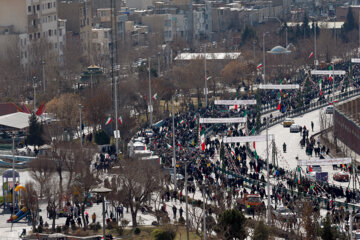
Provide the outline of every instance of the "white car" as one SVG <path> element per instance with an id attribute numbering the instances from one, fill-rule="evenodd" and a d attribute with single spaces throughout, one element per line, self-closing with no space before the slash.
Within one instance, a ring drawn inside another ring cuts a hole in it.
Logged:
<path id="1" fill-rule="evenodd" d="M 290 133 L 294 133 L 292 132 L 296 133 L 301 131 L 300 130 L 301 126 L 296 124 L 294 124 L 290 126 Z"/>

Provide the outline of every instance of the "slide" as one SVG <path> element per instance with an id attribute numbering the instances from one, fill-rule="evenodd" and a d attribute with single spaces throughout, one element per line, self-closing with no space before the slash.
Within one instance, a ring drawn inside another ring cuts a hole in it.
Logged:
<path id="1" fill-rule="evenodd" d="M 15 223 L 27 216 L 29 214 L 29 210 L 25 207 L 24 207 L 15 215 L 11 216 L 11 218 L 6 221 L 8 222 Z"/>

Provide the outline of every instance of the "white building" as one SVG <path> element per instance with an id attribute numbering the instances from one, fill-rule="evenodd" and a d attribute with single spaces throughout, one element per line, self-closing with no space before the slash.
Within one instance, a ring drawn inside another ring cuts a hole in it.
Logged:
<path id="1" fill-rule="evenodd" d="M 33 57 L 36 61 L 39 57 L 45 59 L 48 54 L 55 54 L 59 61 L 62 62 L 63 51 L 65 44 L 66 22 L 63 20 L 59 20 L 57 16 L 57 4 L 56 0 L 0 0 L 0 29 L 4 30 L 0 32 L 0 48 L 4 50 L 5 49 L 12 48 L 16 39 L 17 44 L 18 42 L 20 63 L 24 66 L 33 61 L 31 58 Z"/>

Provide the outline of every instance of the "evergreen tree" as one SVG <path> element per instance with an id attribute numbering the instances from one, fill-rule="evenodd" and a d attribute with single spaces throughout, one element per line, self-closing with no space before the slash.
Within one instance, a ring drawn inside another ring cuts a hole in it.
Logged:
<path id="1" fill-rule="evenodd" d="M 255 240 L 268 240 L 270 236 L 270 230 L 268 226 L 262 221 L 261 221 L 257 223 L 254 229 L 254 234 L 252 239 Z"/>
<path id="2" fill-rule="evenodd" d="M 338 236 L 336 229 L 334 229 L 331 225 L 331 221 L 329 217 L 326 217 L 322 223 L 323 223 L 323 227 L 321 233 L 321 239 L 326 240 L 333 240 L 337 239 L 337 234 Z"/>
<path id="3" fill-rule="evenodd" d="M 41 123 L 39 123 L 37 117 L 35 113 L 32 113 L 29 119 L 29 129 L 27 137 L 27 144 L 36 146 L 40 146 L 44 144 L 43 135 L 43 127 Z"/>
<path id="4" fill-rule="evenodd" d="M 241 212 L 236 209 L 231 209 L 229 210 L 225 210 L 219 217 L 217 226 L 215 227 L 215 231 L 224 235 L 227 240 L 233 239 L 237 239 L 241 240 L 246 238 L 247 235 L 245 226 L 246 224 L 246 220 L 245 216 Z"/>

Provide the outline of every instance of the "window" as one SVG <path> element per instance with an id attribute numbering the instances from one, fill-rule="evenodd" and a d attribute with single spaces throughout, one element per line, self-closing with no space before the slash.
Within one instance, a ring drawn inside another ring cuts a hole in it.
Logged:
<path id="1" fill-rule="evenodd" d="M 54 18 L 54 20 L 55 22 L 57 18 L 55 14 L 53 20 Z"/>
<path id="2" fill-rule="evenodd" d="M 38 37 L 40 40 L 41 35 L 39 31 L 38 33 Z"/>
<path id="3" fill-rule="evenodd" d="M 56 36 L 57 32 L 55 28 L 54 33 L 55 37 Z"/>
<path id="4" fill-rule="evenodd" d="M 51 22 L 51 16 L 48 16 L 48 22 Z"/>
<path id="5" fill-rule="evenodd" d="M 40 5 L 38 3 L 37 7 L 37 11 L 41 10 L 40 9 Z"/>
<path id="6" fill-rule="evenodd" d="M 50 30 L 52 29 L 48 30 L 48 35 L 51 36 L 52 36 L 52 30 Z"/>
<path id="7" fill-rule="evenodd" d="M 25 53 L 25 58 L 27 58 L 27 52 L 25 50 L 24 55 Z"/>
<path id="8" fill-rule="evenodd" d="M 59 29 L 59 36 L 62 36 L 62 29 Z"/>
<path id="9" fill-rule="evenodd" d="M 56 42 L 54 45 L 55 49 L 57 49 L 57 45 L 58 46 Z"/>
<path id="10" fill-rule="evenodd" d="M 52 8 L 51 7 L 51 3 L 48 3 L 48 9 Z"/>
<path id="11" fill-rule="evenodd" d="M 33 21 L 33 25 L 36 29 L 36 19 L 34 19 Z"/>
<path id="12" fill-rule="evenodd" d="M 32 34 L 29 34 L 29 40 L 32 40 Z"/>
<path id="13" fill-rule="evenodd" d="M 34 14 L 36 11 L 36 6 L 34 4 L 33 9 Z"/>
<path id="14" fill-rule="evenodd" d="M 31 12 L 31 6 L 28 6 L 28 12 Z"/>
<path id="15" fill-rule="evenodd" d="M 55 9 L 56 6 L 56 2 L 53 2 L 53 6 Z"/>

